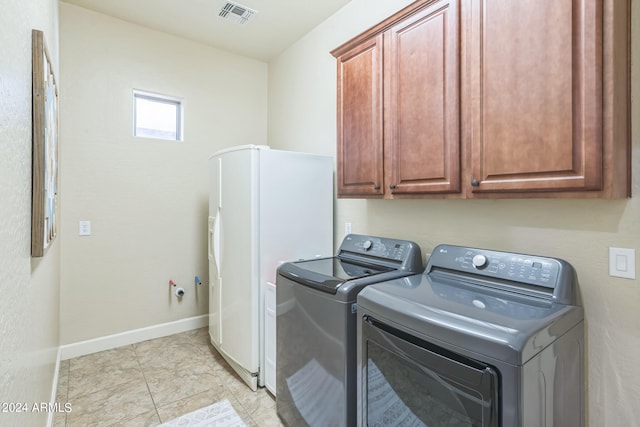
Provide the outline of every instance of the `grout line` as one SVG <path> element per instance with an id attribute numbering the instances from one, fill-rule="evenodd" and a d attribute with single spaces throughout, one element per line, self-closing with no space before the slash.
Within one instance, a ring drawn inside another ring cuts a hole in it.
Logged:
<path id="1" fill-rule="evenodd" d="M 250 408 L 244 405 L 251 406 L 251 400 L 246 400 L 242 398 L 254 393 L 247 388 L 234 387 L 236 379 L 227 379 L 221 383 L 225 391 L 225 395 L 229 395 L 231 400 L 234 401 L 246 416 L 246 422 L 248 426 L 259 426 L 258 421 L 253 417 L 259 415 L 260 404 L 257 405 L 254 412 L 250 412 Z M 193 346 L 199 356 L 208 355 L 210 351 L 217 351 L 211 349 L 208 337 L 205 339 L 201 333 L 197 333 L 190 331 L 186 331 L 186 336 L 179 338 L 180 342 L 187 343 Z M 148 380 L 148 376 L 141 362 L 141 355 L 134 344 L 129 344 L 118 347 L 129 347 L 133 350 L 137 364 L 142 374 L 147 390 L 152 401 L 157 418 L 160 424 L 169 420 L 162 420 L 159 413 L 159 405 L 155 400 L 150 388 Z M 67 371 L 68 376 L 66 390 L 62 390 L 66 395 L 66 401 L 69 401 L 70 379 L 72 361 L 77 358 L 67 359 L 68 366 Z M 219 365 L 224 366 L 224 361 L 219 359 L 212 355 L 211 367 L 215 373 L 215 365 Z M 66 416 L 63 425 L 68 426 Z M 236 380 L 244 386 L 240 379 Z M 76 397 L 87 395 L 82 393 Z M 207 345 L 203 347 L 204 339 Z M 261 396 L 260 399 L 265 398 L 267 396 Z M 101 420 L 93 420 L 97 423 Z M 118 422 L 123 422 L 127 420 L 121 420 Z"/>
<path id="2" fill-rule="evenodd" d="M 131 344 L 127 344 L 111 349 L 105 351 L 120 349 L 125 349 L 129 347 L 133 350 L 136 360 L 136 362 L 142 374 L 148 391 L 157 414 L 155 402 L 149 390 L 149 387 L 145 376 L 139 361 L 137 353 L 134 346 Z M 93 395 L 102 392 L 107 389 L 104 387 L 87 393 L 86 390 L 82 390 L 80 393 L 73 397 L 74 400 Z M 69 395 L 71 383 L 71 367 L 73 360 L 82 358 L 86 356 L 79 356 L 68 360 L 69 360 L 69 375 L 67 391 L 67 401 L 69 401 Z M 111 386 L 113 387 L 120 387 L 138 380 L 130 379 Z M 116 421 L 116 424 L 119 423 L 125 422 L 133 417 L 141 415 L 143 413 L 130 416 L 129 418 L 126 417 Z M 113 362 L 120 360 L 120 358 L 110 357 L 108 361 Z M 100 419 L 93 420 L 91 421 L 98 423 L 104 422 Z M 68 417 L 65 417 L 65 426 L 68 426 Z"/>
<path id="3" fill-rule="evenodd" d="M 138 353 L 134 344 L 132 347 L 136 358 L 136 362 L 137 362 L 140 369 L 148 391 L 151 399 L 153 403 L 155 411 L 159 421 L 161 424 L 164 422 L 161 418 L 158 409 L 158 405 L 155 400 L 149 386 L 147 378 L 145 374 L 145 371 L 140 361 Z"/>

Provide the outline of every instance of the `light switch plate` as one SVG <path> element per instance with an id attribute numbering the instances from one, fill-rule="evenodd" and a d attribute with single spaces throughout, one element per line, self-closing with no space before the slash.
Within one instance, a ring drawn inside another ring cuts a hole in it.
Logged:
<path id="1" fill-rule="evenodd" d="M 352 224 L 349 222 L 345 222 L 344 226 L 344 231 L 345 235 L 347 235 L 352 233 Z"/>
<path id="2" fill-rule="evenodd" d="M 91 221 L 79 221 L 79 235 L 82 236 L 86 236 L 91 235 Z"/>
<path id="3" fill-rule="evenodd" d="M 631 279 L 635 279 L 635 249 L 619 248 L 609 247 L 609 275 L 611 276 Z"/>

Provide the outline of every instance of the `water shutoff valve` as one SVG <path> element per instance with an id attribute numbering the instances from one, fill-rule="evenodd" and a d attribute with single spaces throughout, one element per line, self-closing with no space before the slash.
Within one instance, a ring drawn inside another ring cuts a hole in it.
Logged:
<path id="1" fill-rule="evenodd" d="M 184 288 L 180 287 L 177 287 L 176 283 L 172 280 L 170 280 L 169 283 L 170 286 L 176 287 L 175 294 L 178 298 L 180 298 L 184 296 L 185 292 Z"/>

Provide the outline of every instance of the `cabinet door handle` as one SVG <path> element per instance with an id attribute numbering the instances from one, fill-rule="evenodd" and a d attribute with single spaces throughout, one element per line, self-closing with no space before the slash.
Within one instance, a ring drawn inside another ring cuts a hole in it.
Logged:
<path id="1" fill-rule="evenodd" d="M 375 184 L 374 186 L 374 190 L 380 190 L 380 185 Z"/>
<path id="2" fill-rule="evenodd" d="M 392 190 L 395 190 L 396 188 L 396 184 L 390 184 L 389 188 Z"/>
<path id="3" fill-rule="evenodd" d="M 478 187 L 480 184 L 478 180 L 474 179 L 471 181 L 471 185 L 474 187 Z"/>

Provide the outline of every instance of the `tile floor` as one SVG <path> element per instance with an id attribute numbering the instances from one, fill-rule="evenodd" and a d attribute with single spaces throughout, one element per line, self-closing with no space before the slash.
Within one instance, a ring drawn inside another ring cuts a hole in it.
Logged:
<path id="1" fill-rule="evenodd" d="M 66 402 L 70 403 L 71 411 L 67 413 L 57 413 L 53 423 L 55 427 L 66 426 L 156 426 L 180 416 L 227 398 L 248 427 L 283 427 L 276 414 L 275 399 L 263 387 L 254 393 L 248 388 L 210 344 L 207 328 L 196 330 L 142 342 L 68 360 L 61 362 L 57 395 L 57 401 L 63 407 Z"/>

